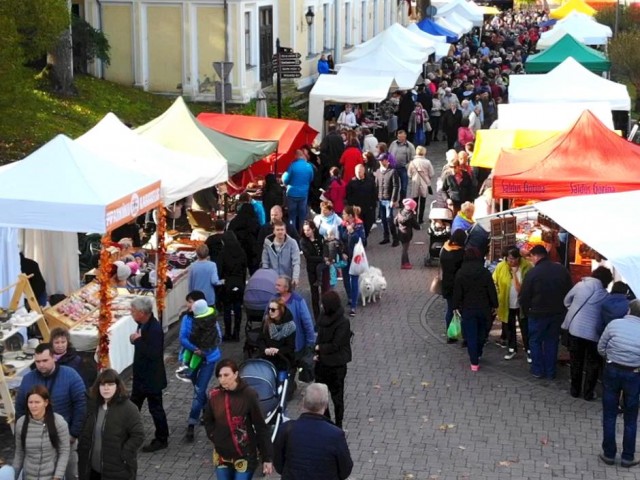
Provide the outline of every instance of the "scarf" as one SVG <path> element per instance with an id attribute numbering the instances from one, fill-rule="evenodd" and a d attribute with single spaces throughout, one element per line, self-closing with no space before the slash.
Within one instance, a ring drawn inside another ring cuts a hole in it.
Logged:
<path id="1" fill-rule="evenodd" d="M 421 108 L 415 110 L 415 116 L 416 124 L 421 125 L 423 122 L 423 112 Z"/>
<path id="2" fill-rule="evenodd" d="M 296 327 L 294 321 L 289 321 L 282 324 L 269 323 L 269 335 L 272 340 L 279 341 L 285 339 L 296 331 Z"/>

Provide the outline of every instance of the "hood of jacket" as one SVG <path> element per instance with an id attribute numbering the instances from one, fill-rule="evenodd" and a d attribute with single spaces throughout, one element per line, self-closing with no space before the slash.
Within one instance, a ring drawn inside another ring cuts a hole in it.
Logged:
<path id="1" fill-rule="evenodd" d="M 337 310 L 331 313 L 325 313 L 319 316 L 316 324 L 320 327 L 328 327 L 338 322 L 344 318 L 344 309 L 341 305 Z"/>
<path id="2" fill-rule="evenodd" d="M 469 281 L 479 280 L 482 276 L 486 274 L 486 270 L 483 263 L 483 260 L 464 260 L 457 274 Z"/>

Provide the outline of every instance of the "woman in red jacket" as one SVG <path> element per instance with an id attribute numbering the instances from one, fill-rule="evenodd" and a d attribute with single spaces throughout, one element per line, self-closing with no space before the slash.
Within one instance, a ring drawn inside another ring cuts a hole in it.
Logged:
<path id="1" fill-rule="evenodd" d="M 323 194 L 324 198 L 332 203 L 336 214 L 341 215 L 344 208 L 344 203 L 346 195 L 346 189 L 348 181 L 343 180 L 339 175 L 339 169 L 333 166 L 330 170 L 330 178 L 328 188 Z"/>
<path id="2" fill-rule="evenodd" d="M 340 158 L 340 163 L 343 169 L 343 173 L 342 178 L 345 184 L 349 182 L 355 175 L 355 169 L 356 165 L 363 163 L 362 154 L 356 137 L 348 141 L 347 147 Z"/>

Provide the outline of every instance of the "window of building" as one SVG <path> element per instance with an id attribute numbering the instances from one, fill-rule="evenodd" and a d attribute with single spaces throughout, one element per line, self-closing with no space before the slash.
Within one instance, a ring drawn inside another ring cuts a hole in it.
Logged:
<path id="1" fill-rule="evenodd" d="M 351 29 L 352 21 L 352 12 L 351 8 L 352 4 L 349 2 L 345 2 L 345 27 L 344 31 L 345 43 L 345 47 L 352 46 L 352 33 Z"/>
<path id="2" fill-rule="evenodd" d="M 315 21 L 311 26 L 307 26 L 307 36 L 308 52 L 308 56 L 312 56 L 316 54 L 315 41 Z M 310 10 L 315 13 L 314 7 L 309 7 Z M 306 9 L 305 12 L 306 14 Z"/>
<path id="3" fill-rule="evenodd" d="M 244 44 L 245 56 L 245 63 L 247 68 L 253 66 L 252 51 L 251 45 L 252 41 L 251 30 L 251 12 L 244 12 L 244 38 L 245 46 Z"/>
<path id="4" fill-rule="evenodd" d="M 366 1 L 362 1 L 361 6 L 361 42 L 364 43 L 367 39 L 367 3 Z"/>
<path id="5" fill-rule="evenodd" d="M 330 50 L 332 45 L 331 40 L 331 29 L 330 6 L 327 2 L 323 6 L 323 50 L 326 51 Z"/>

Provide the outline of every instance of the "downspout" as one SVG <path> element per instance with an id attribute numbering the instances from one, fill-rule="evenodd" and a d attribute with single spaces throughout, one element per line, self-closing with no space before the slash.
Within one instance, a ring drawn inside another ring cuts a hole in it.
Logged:
<path id="1" fill-rule="evenodd" d="M 229 61 L 229 16 L 228 1 L 224 0 L 223 8 L 224 12 L 224 61 L 227 62 Z M 223 83 L 223 90 L 224 88 L 224 79 L 222 79 Z"/>
<path id="2" fill-rule="evenodd" d="M 98 8 L 98 29 L 102 32 L 103 32 L 103 28 L 102 7 L 102 1 L 100 0 L 96 0 L 96 1 Z M 100 66 L 99 77 L 100 79 L 104 79 L 104 65 L 102 61 L 100 61 Z"/>
<path id="3" fill-rule="evenodd" d="M 341 40 L 340 31 L 340 23 L 342 23 L 340 20 L 340 0 L 334 0 L 334 60 L 334 64 L 337 64 L 341 62 L 341 58 L 342 48 L 340 44 Z"/>

